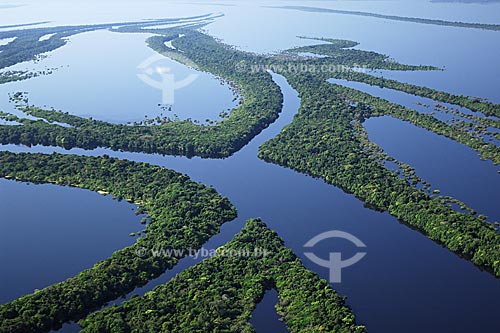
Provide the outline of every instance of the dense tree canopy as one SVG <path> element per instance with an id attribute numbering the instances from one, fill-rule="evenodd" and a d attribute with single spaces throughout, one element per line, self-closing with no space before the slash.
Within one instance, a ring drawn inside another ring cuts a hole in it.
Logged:
<path id="1" fill-rule="evenodd" d="M 217 256 L 208 259 L 182 272 L 165 285 L 159 286 L 141 297 L 135 297 L 119 306 L 113 306 L 91 315 L 80 322 L 85 333 L 123 332 L 137 333 L 178 332 L 255 332 L 248 321 L 255 306 L 263 297 L 265 290 L 275 288 L 278 292 L 280 301 L 276 306 L 287 325 L 290 332 L 365 332 L 364 326 L 356 326 L 355 318 L 343 299 L 326 282 L 304 267 L 298 258 L 287 248 L 275 232 L 267 228 L 261 220 L 250 220 L 242 231 L 231 241 L 219 249 Z"/>
<path id="2" fill-rule="evenodd" d="M 199 248 L 212 236 L 218 233 L 222 224 L 235 218 L 236 211 L 226 198 L 221 197 L 215 190 L 193 182 L 186 176 L 173 171 L 144 163 L 138 163 L 106 157 L 82 157 L 71 155 L 15 154 L 7 152 L 0 152 L 0 177 L 36 183 L 53 183 L 58 185 L 78 187 L 109 194 L 138 204 L 138 212 L 148 214 L 151 219 L 144 232 L 146 236 L 137 239 L 136 243 L 129 247 L 117 251 L 109 258 L 97 263 L 91 268 L 73 277 L 0 306 L 0 332 L 45 332 L 59 328 L 65 322 L 79 319 L 90 312 L 146 283 L 174 266 L 181 257 L 171 256 L 156 257 L 152 250 L 165 248 L 186 249 Z"/>
<path id="3" fill-rule="evenodd" d="M 389 213 L 460 255 L 467 258 L 480 267 L 488 270 L 500 278 L 500 236 L 493 225 L 474 215 L 458 212 L 423 191 L 415 187 L 386 168 L 367 151 L 355 131 L 354 122 L 370 116 L 393 113 L 405 117 L 418 115 L 404 109 L 377 108 L 377 102 L 389 104 L 374 98 L 368 98 L 366 94 L 355 94 L 352 89 L 342 89 L 318 78 L 290 74 L 286 77 L 302 98 L 299 114 L 295 117 L 291 125 L 287 126 L 278 136 L 262 145 L 259 150 L 259 157 L 267 161 L 291 168 L 324 179 L 329 183 L 355 195 L 371 207 Z M 434 124 L 429 118 L 428 126 L 434 130 Z M 361 103 L 353 103 L 359 99 Z"/>

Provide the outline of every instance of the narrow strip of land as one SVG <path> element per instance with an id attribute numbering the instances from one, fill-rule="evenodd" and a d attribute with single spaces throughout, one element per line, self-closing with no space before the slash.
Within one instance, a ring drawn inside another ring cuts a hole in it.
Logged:
<path id="1" fill-rule="evenodd" d="M 262 299 L 266 290 L 277 289 L 280 301 L 276 307 L 291 333 L 306 332 L 331 332 L 362 333 L 366 332 L 365 327 L 356 324 L 356 318 L 341 296 L 335 292 L 329 284 L 305 267 L 291 250 L 285 247 L 283 240 L 260 220 L 254 219 L 248 221 L 243 230 L 232 240 L 217 250 L 217 255 L 187 269 L 165 284 L 157 287 L 141 297 L 134 297 L 119 306 L 112 306 L 91 315 L 79 323 L 83 328 L 82 333 L 101 332 L 256 332 L 248 322 L 254 308 Z"/>
<path id="2" fill-rule="evenodd" d="M 0 152 L 0 178 L 37 183 L 49 183 L 86 189 L 103 194 L 108 193 L 119 199 L 137 203 L 139 213 L 148 214 L 150 218 L 143 232 L 146 236 L 138 238 L 133 245 L 114 252 L 110 257 L 98 262 L 93 266 L 68 279 L 4 304 L 0 304 L 0 332 L 21 333 L 29 332 L 38 333 L 60 329 L 63 323 L 80 319 L 109 302 L 127 294 L 175 266 L 180 259 L 188 254 L 188 249 L 198 249 L 219 231 L 221 225 L 236 218 L 236 211 L 227 198 L 222 197 L 212 188 L 193 182 L 186 176 L 170 170 L 147 164 L 115 159 L 107 157 L 84 157 L 73 155 L 16 154 L 8 152 Z M 169 253 L 161 257 L 153 255 L 153 249 L 175 249 L 180 251 Z"/>
<path id="3" fill-rule="evenodd" d="M 339 14 L 361 16 L 383 19 L 398 21 L 435 25 L 455 27 L 478 29 L 498 31 L 500 30 L 500 25 L 496 24 L 472 23 L 456 21 L 449 21 L 443 20 L 400 16 L 379 14 L 370 12 L 354 11 L 333 9 L 316 7 L 300 6 L 265 6 L 271 8 L 288 9 L 309 12 L 315 12 Z"/>

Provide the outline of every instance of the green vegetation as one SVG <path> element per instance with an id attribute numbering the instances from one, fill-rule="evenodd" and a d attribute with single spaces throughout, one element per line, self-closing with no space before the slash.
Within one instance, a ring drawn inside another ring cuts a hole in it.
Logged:
<path id="1" fill-rule="evenodd" d="M 2 55 L 0 58 L 0 69 L 2 69 L 26 61 L 35 61 L 43 57 L 43 54 L 57 49 L 65 45 L 67 42 L 66 38 L 70 37 L 76 34 L 98 30 L 107 29 L 113 29 L 118 23 L 110 24 L 87 25 L 77 26 L 66 26 L 42 28 L 32 28 L 17 30 L 0 31 L 0 39 L 15 38 L 13 41 L 5 45 L 0 45 L 0 51 Z M 15 71 L 0 73 L 0 84 L 15 81 L 23 80 L 38 76 L 40 72 L 34 73 Z M 175 22 L 180 19 L 159 19 L 146 22 L 127 22 L 119 24 L 122 29 L 139 26 L 142 27 Z M 2 29 L 15 28 L 44 24 L 49 22 L 38 22 L 31 24 L 25 24 L 1 26 Z M 189 18 L 195 21 L 216 17 L 209 15 L 202 15 Z M 53 35 L 49 38 L 44 40 L 39 39 L 46 35 Z"/>
<path id="2" fill-rule="evenodd" d="M 4 125 L 0 126 L 0 142 L 4 144 L 10 143 L 29 145 L 38 144 L 52 146 L 59 146 L 69 149 L 75 147 L 90 149 L 99 147 L 138 152 L 218 158 L 227 157 L 240 149 L 278 117 L 282 104 L 282 96 L 279 88 L 273 81 L 271 75 L 266 72 L 259 72 L 242 75 L 236 70 L 238 62 L 249 61 L 257 56 L 234 50 L 228 46 L 221 44 L 211 37 L 192 30 L 176 29 L 172 32 L 177 36 L 173 44 L 179 51 L 168 49 L 163 42 L 171 39 L 172 35 L 151 37 L 148 41 L 149 45 L 160 52 L 178 53 L 178 60 L 194 62 L 198 68 L 212 73 L 232 82 L 238 87 L 244 102 L 230 113 L 227 118 L 212 126 L 197 125 L 189 121 L 165 122 L 159 125 L 150 126 L 113 124 L 74 116 L 61 112 L 51 111 L 25 105 L 22 110 L 31 115 L 49 120 L 72 125 L 65 127 L 40 120 L 17 119 L 24 126 L 14 126 Z M 177 38 L 181 34 L 185 35 L 181 38 Z"/>
<path id="3" fill-rule="evenodd" d="M 11 66 L 24 61 L 35 60 L 37 56 L 42 53 L 52 51 L 66 44 L 66 41 L 62 38 L 70 35 L 70 33 L 62 33 L 61 36 L 56 35 L 49 39 L 44 41 L 39 41 L 39 38 L 47 34 L 56 32 L 45 32 L 47 29 L 30 29 L 23 32 L 19 31 L 14 33 L 5 32 L 0 34 L 0 39 L 3 38 L 17 37 L 15 40 L 6 45 L 0 46 L 0 50 L 2 51 L 0 59 L 0 69 Z M 33 30 L 39 31 L 35 33 Z"/>
<path id="4" fill-rule="evenodd" d="M 327 182 L 353 194 L 372 208 L 388 212 L 400 220 L 456 253 L 468 259 L 478 266 L 492 272 L 495 276 L 500 277 L 500 236 L 493 225 L 476 216 L 455 211 L 440 200 L 411 185 L 406 179 L 402 179 L 389 170 L 368 151 L 356 131 L 355 122 L 363 120 L 370 115 L 371 105 L 356 102 L 351 95 L 343 96 L 336 86 L 311 76 L 287 74 L 288 82 L 298 91 L 302 99 L 300 109 L 293 122 L 289 125 L 275 138 L 262 145 L 259 150 L 259 157 L 266 161 L 276 163 L 316 177 L 323 178 Z M 374 108 L 378 112 L 383 113 L 387 110 Z"/>
<path id="5" fill-rule="evenodd" d="M 491 103 L 481 98 L 453 94 L 436 90 L 431 88 L 414 85 L 371 75 L 358 71 L 351 70 L 349 67 L 361 67 L 375 69 L 412 71 L 417 70 L 438 70 L 438 68 L 431 66 L 418 66 L 401 64 L 390 60 L 388 56 L 382 55 L 375 52 L 371 52 L 349 48 L 357 45 L 357 43 L 349 41 L 326 38 L 319 38 L 299 37 L 302 38 L 327 42 L 327 44 L 322 44 L 292 48 L 284 53 L 292 53 L 307 52 L 315 54 L 329 56 L 325 58 L 304 60 L 301 61 L 308 63 L 313 64 L 318 68 L 336 64 L 346 66 L 340 70 L 332 71 L 315 71 L 314 73 L 317 78 L 329 79 L 334 78 L 360 82 L 376 86 L 399 90 L 409 94 L 428 98 L 445 103 L 453 104 L 467 108 L 473 111 L 480 112 L 487 116 L 491 116 L 500 117 L 500 105 Z"/>
<path id="6" fill-rule="evenodd" d="M 157 34 L 147 40 L 149 46 L 164 55 L 197 69 L 210 72 L 232 83 L 242 96 L 241 105 L 232 111 L 228 117 L 213 126 L 196 124 L 190 121 L 161 121 L 157 124 L 135 124 L 131 126 L 123 124 L 113 124 L 75 116 L 52 110 L 45 110 L 29 105 L 20 106 L 21 110 L 42 120 L 14 119 L 23 126 L 0 125 L 0 144 L 12 144 L 59 146 L 68 149 L 76 147 L 87 149 L 102 147 L 118 150 L 211 158 L 220 158 L 229 156 L 240 149 L 278 117 L 283 102 L 279 88 L 264 68 L 270 68 L 282 74 L 300 74 L 302 68 L 317 69 L 311 72 L 317 79 L 341 78 L 379 85 L 434 99 L 467 107 L 472 110 L 482 112 L 486 115 L 500 115 L 500 106 L 477 99 L 449 94 L 431 89 L 384 79 L 353 71 L 348 68 L 359 66 L 374 68 L 408 70 L 429 70 L 437 68 L 429 66 L 413 66 L 400 64 L 379 53 L 348 49 L 357 44 L 351 41 L 320 38 L 312 38 L 328 43 L 292 49 L 276 56 L 261 56 L 239 51 L 195 30 L 196 26 L 164 29 L 154 29 L 138 24 L 128 24 L 112 30 L 119 32 L 149 32 Z M 379 114 L 390 114 L 449 137 L 478 151 L 483 158 L 499 161 L 498 148 L 466 131 L 454 128 L 433 118 L 421 115 L 416 112 L 367 95 L 361 98 L 361 94 L 338 87 L 337 93 L 353 95 L 380 109 Z M 308 52 L 330 56 L 324 58 L 304 59 L 293 55 L 301 52 Z M 165 41 L 171 41 L 175 49 L 165 46 Z M 72 125 L 65 128 L 54 122 Z M 3 118 L 15 119 L 4 114 Z M 333 68 L 325 71 L 320 68 Z"/>
<path id="7" fill-rule="evenodd" d="M 242 231 L 230 242 L 218 250 L 218 255 L 208 259 L 182 272 L 165 285 L 159 286 L 142 297 L 135 297 L 119 306 L 113 306 L 91 315 L 80 322 L 84 332 L 128 332 L 133 333 L 156 332 L 255 332 L 248 321 L 255 306 L 262 298 L 266 289 L 274 288 L 278 291 L 280 301 L 276 308 L 285 321 L 290 332 L 365 332 L 364 327 L 356 325 L 354 316 L 341 297 L 331 288 L 327 282 L 305 268 L 297 257 L 287 248 L 275 232 L 269 229 L 259 220 L 250 220 Z"/>
<path id="8" fill-rule="evenodd" d="M 187 177 L 176 172 L 147 164 L 120 160 L 107 157 L 80 157 L 71 155 L 15 154 L 7 152 L 0 152 L 0 177 L 36 183 L 46 183 L 83 188 L 102 193 L 109 193 L 118 198 L 138 203 L 138 214 L 148 214 L 151 221 L 144 232 L 146 236 L 137 239 L 136 243 L 129 247 L 117 251 L 108 259 L 98 262 L 94 266 L 63 282 L 58 283 L 0 306 L 0 332 L 23 333 L 47 332 L 61 327 L 64 322 L 80 319 L 92 311 L 146 283 L 174 266 L 181 257 L 167 256 L 159 258 L 153 255 L 153 249 L 198 249 L 212 236 L 218 233 L 222 223 L 235 219 L 236 213 L 235 208 L 224 198 L 217 194 L 215 190 L 193 182 Z"/>
<path id="9" fill-rule="evenodd" d="M 32 77 L 26 72 L 22 72 L 16 71 L 17 72 L 1 73 L 0 74 L 0 84 L 3 84 L 9 82 L 18 81 L 30 78 Z"/>
<path id="10" fill-rule="evenodd" d="M 464 132 L 468 132 L 477 137 L 482 139 L 486 142 L 495 142 L 496 129 L 500 129 L 500 121 L 491 118 L 481 117 L 475 114 L 471 114 L 465 113 L 456 108 L 440 105 L 442 104 L 435 104 L 433 113 L 437 113 L 448 114 L 452 116 L 451 124 L 460 129 Z"/>
<path id="11" fill-rule="evenodd" d="M 500 105 L 488 102 L 483 99 L 455 95 L 425 87 L 421 87 L 410 84 L 382 78 L 355 71 L 350 68 L 362 66 L 372 68 L 391 70 L 429 70 L 437 69 L 429 66 L 410 66 L 391 61 L 388 57 L 373 52 L 345 49 L 357 45 L 349 41 L 324 38 L 307 38 L 328 43 L 290 49 L 284 54 L 293 54 L 305 52 L 329 56 L 321 59 L 303 59 L 295 60 L 314 68 L 337 68 L 338 70 L 295 71 L 292 66 L 274 66 L 278 73 L 287 76 L 297 76 L 299 80 L 308 81 L 316 81 L 316 88 L 320 85 L 320 81 L 332 78 L 356 81 L 402 91 L 407 93 L 461 106 L 488 116 L 500 116 Z M 362 92 L 357 90 L 333 84 L 327 89 L 349 104 L 353 104 L 358 111 L 360 120 L 371 117 L 389 115 L 407 121 L 468 146 L 478 152 L 482 159 L 489 159 L 496 164 L 500 163 L 500 148 L 492 142 L 493 134 L 486 129 L 490 127 L 499 127 L 498 120 L 460 114 L 461 118 L 473 120 L 474 124 L 458 121 L 449 124 L 441 121 L 431 115 L 422 114 L 414 110 Z M 314 89 L 308 89 L 308 94 L 315 95 Z"/>
<path id="12" fill-rule="evenodd" d="M 356 11 L 340 10 L 324 8 L 303 6 L 268 6 L 271 8 L 278 8 L 295 10 L 309 12 L 315 12 L 339 14 L 361 16 L 377 18 L 389 20 L 426 24 L 444 26 L 480 29 L 497 31 L 500 30 L 500 25 L 496 24 L 471 23 L 461 22 L 457 22 L 441 20 L 421 18 L 386 15 L 368 12 Z"/>
<path id="13" fill-rule="evenodd" d="M 480 112 L 487 116 L 491 116 L 500 117 L 500 105 L 491 103 L 479 98 L 473 98 L 465 96 L 452 94 L 435 90 L 427 87 L 418 86 L 407 83 L 403 83 L 395 80 L 378 77 L 359 72 L 349 71 L 333 73 L 336 75 L 325 78 L 347 79 L 346 80 L 361 82 L 376 86 L 399 90 L 410 94 L 424 97 L 443 102 L 465 107 L 473 111 Z"/>
<path id="14" fill-rule="evenodd" d="M 90 25 L 49 27 L 45 28 L 35 28 L 16 30 L 0 31 L 0 39 L 17 37 L 15 40 L 6 45 L 0 45 L 0 50 L 3 54 L 0 58 L 0 69 L 26 61 L 35 60 L 40 54 L 52 51 L 67 44 L 66 38 L 76 34 L 98 30 L 111 29 L 117 25 L 124 28 L 129 27 L 138 27 L 136 28 L 172 23 L 182 20 L 190 20 L 196 21 L 207 18 L 211 18 L 212 14 L 178 19 L 161 19 L 138 22 L 128 22 Z M 44 40 L 39 39 L 47 34 L 54 34 L 51 38 Z M 18 27 L 24 25 L 15 25 L 9 27 Z M 39 24 L 46 23 L 41 21 Z"/>
<path id="15" fill-rule="evenodd" d="M 422 70 L 438 70 L 438 68 L 431 66 L 424 66 L 406 65 L 390 60 L 388 56 L 376 52 L 353 49 L 351 48 L 359 45 L 359 43 L 347 40 L 343 40 L 326 38 L 310 38 L 302 36 L 298 38 L 322 41 L 328 43 L 293 48 L 285 52 L 298 53 L 304 52 L 318 55 L 329 56 L 326 58 L 315 59 L 308 61 L 319 65 L 318 66 L 330 64 L 338 64 L 348 67 L 362 67 L 382 69 L 411 71 Z"/>
<path id="16" fill-rule="evenodd" d="M 372 96 L 363 92 L 336 84 L 332 84 L 328 89 L 337 96 L 344 101 L 357 104 L 353 106 L 357 111 L 357 119 L 361 119 L 386 115 L 410 122 L 420 127 L 431 131 L 437 134 L 445 136 L 455 141 L 468 146 L 478 152 L 482 159 L 488 159 L 496 164 L 500 164 L 500 148 L 494 144 L 486 142 L 483 138 L 470 131 L 465 130 L 463 126 L 457 126 L 457 124 L 449 124 L 439 120 L 433 116 L 421 113 L 409 108 L 393 103 L 381 98 Z M 491 119 L 490 122 L 495 122 Z M 498 121 L 495 125 L 498 126 Z"/>
<path id="17" fill-rule="evenodd" d="M 25 80 L 40 76 L 41 75 L 51 75 L 54 69 L 47 69 L 45 70 L 35 72 L 25 71 L 12 71 L 4 72 L 0 73 L 0 84 L 17 81 Z"/>

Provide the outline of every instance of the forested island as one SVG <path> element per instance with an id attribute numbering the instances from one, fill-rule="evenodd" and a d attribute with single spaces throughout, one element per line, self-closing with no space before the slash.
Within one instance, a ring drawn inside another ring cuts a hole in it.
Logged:
<path id="1" fill-rule="evenodd" d="M 386 114 L 385 109 L 371 108 L 362 100 L 357 104 L 353 94 L 345 95 L 339 92 L 339 87 L 311 76 L 286 75 L 289 82 L 300 94 L 302 98 L 300 110 L 291 125 L 287 126 L 278 136 L 262 145 L 259 150 L 259 157 L 269 162 L 276 163 L 316 177 L 322 178 L 327 182 L 355 195 L 372 208 L 383 211 L 387 211 L 393 216 L 479 266 L 500 277 L 500 235 L 493 225 L 474 215 L 458 212 L 423 191 L 411 185 L 409 181 L 399 177 L 374 158 L 371 152 L 366 149 L 356 132 L 354 123 L 375 115 Z"/>
<path id="2" fill-rule="evenodd" d="M 102 122 L 69 115 L 59 112 L 46 111 L 35 107 L 23 107 L 24 111 L 41 118 L 47 117 L 52 121 L 68 124 L 72 127 L 63 127 L 40 121 L 21 120 L 23 127 L 4 126 L 0 130 L 0 143 L 39 144 L 68 148 L 78 147 L 86 149 L 105 147 L 116 150 L 216 158 L 227 157 L 240 149 L 277 118 L 282 106 L 282 96 L 278 86 L 274 83 L 270 74 L 266 72 L 249 73 L 242 75 L 235 69 L 237 64 L 243 61 L 256 62 L 257 56 L 237 50 L 218 42 L 213 38 L 192 29 L 181 28 L 159 29 L 146 29 L 151 23 L 139 25 L 135 23 L 122 25 L 113 31 L 164 34 L 147 39 L 148 45 L 157 51 L 202 70 L 210 72 L 231 82 L 237 87 L 242 99 L 242 104 L 231 112 L 229 117 L 213 126 L 198 125 L 190 121 L 166 122 L 160 125 L 146 126 L 132 126 Z M 29 47 L 35 38 L 46 31 L 42 30 L 28 40 L 16 39 L 24 47 Z M 96 26 L 80 27 L 78 31 L 86 31 L 107 28 L 112 25 Z M 163 42 L 172 40 L 176 50 L 169 49 Z M 75 33 L 75 29 L 64 34 Z M 165 23 L 156 20 L 154 24 Z"/>
<path id="3" fill-rule="evenodd" d="M 470 23 L 466 22 L 452 21 L 412 17 L 408 17 L 391 15 L 387 15 L 368 12 L 359 11 L 341 10 L 325 8 L 305 6 L 270 6 L 270 8 L 278 8 L 310 12 L 328 13 L 359 16 L 370 17 L 389 20 L 398 21 L 444 26 L 466 28 L 489 30 L 497 31 L 500 30 L 500 25 L 496 24 Z"/>
<path id="4" fill-rule="evenodd" d="M 169 248 L 184 249 L 198 249 L 212 236 L 218 233 L 221 225 L 236 218 L 236 211 L 227 198 L 222 197 L 213 189 L 191 181 L 189 177 L 170 170 L 146 164 L 127 161 L 106 157 L 84 157 L 72 155 L 16 154 L 8 152 L 0 152 L 0 177 L 20 181 L 35 183 L 49 183 L 86 189 L 102 193 L 108 193 L 119 199 L 123 199 L 138 204 L 138 214 L 148 214 L 150 222 L 144 230 L 145 236 L 137 239 L 136 243 L 129 247 L 117 251 L 108 259 L 98 262 L 91 268 L 73 277 L 0 306 L 0 332 L 47 332 L 61 327 L 63 323 L 80 319 L 92 311 L 119 297 L 124 296 L 136 288 L 144 285 L 150 280 L 158 276 L 175 265 L 181 257 L 154 257 L 152 250 Z"/>
<path id="5" fill-rule="evenodd" d="M 314 273 L 306 269 L 290 249 L 286 248 L 282 240 L 260 220 L 249 220 L 247 224 L 235 238 L 219 249 L 217 256 L 208 259 L 182 272 L 166 284 L 157 287 L 142 297 L 133 297 L 119 306 L 112 306 L 89 316 L 80 322 L 84 333 L 111 332 L 128 332 L 132 333 L 155 332 L 256 332 L 248 322 L 253 310 L 263 297 L 266 290 L 276 289 L 279 295 L 279 302 L 276 307 L 291 333 L 306 332 L 365 332 L 365 327 L 356 325 L 354 314 L 345 304 L 344 299 L 337 294 L 326 281 L 321 279 Z"/>
<path id="6" fill-rule="evenodd" d="M 186 176 L 158 167 L 106 157 L 84 157 L 69 155 L 19 154 L 0 152 L 0 177 L 36 183 L 46 183 L 83 188 L 124 199 L 139 204 L 138 213 L 147 213 L 150 221 L 144 232 L 146 236 L 139 238 L 134 245 L 117 251 L 109 258 L 73 277 L 0 306 L 0 328 L 2 332 L 45 332 L 60 328 L 64 322 L 84 318 L 92 311 L 146 283 L 174 266 L 181 257 L 156 256 L 154 251 L 172 248 L 189 250 L 199 247 L 211 236 L 217 233 L 221 224 L 235 218 L 236 212 L 227 199 L 221 197 L 212 189 L 193 182 Z M 275 288 L 281 297 L 277 309 L 292 333 L 312 329 L 327 332 L 365 332 L 364 326 L 357 326 L 353 314 L 344 301 L 326 282 L 305 268 L 291 250 L 285 247 L 282 240 L 260 220 L 250 220 L 245 228 L 228 244 L 218 249 L 219 255 L 184 271 L 166 285 L 157 287 L 143 297 L 134 297 L 120 306 L 113 306 L 95 313 L 80 322 L 84 332 L 123 332 L 166 331 L 188 332 L 213 330 L 254 332 L 248 321 L 255 305 L 260 302 L 266 290 Z"/>

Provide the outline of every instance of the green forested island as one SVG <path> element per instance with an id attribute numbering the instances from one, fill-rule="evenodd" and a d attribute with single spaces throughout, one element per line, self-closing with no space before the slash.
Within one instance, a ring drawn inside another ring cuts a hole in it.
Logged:
<path id="1" fill-rule="evenodd" d="M 279 302 L 276 307 L 291 333 L 306 332 L 365 332 L 365 327 L 356 325 L 355 317 L 342 298 L 329 286 L 327 282 L 305 268 L 291 250 L 285 247 L 282 240 L 260 220 L 250 220 L 240 233 L 229 243 L 218 249 L 218 255 L 208 259 L 182 272 L 166 284 L 155 288 L 141 297 L 135 297 L 119 306 L 113 306 L 93 314 L 80 322 L 84 333 L 111 332 L 129 332 L 133 333 L 154 332 L 256 332 L 248 322 L 253 310 L 263 297 L 266 290 L 277 289 L 279 296 Z M 232 253 L 239 253 L 243 255 L 228 255 Z"/>
<path id="2" fill-rule="evenodd" d="M 157 256 L 155 250 L 172 249 L 191 249 L 200 247 L 209 237 L 217 233 L 221 224 L 235 218 L 236 212 L 227 199 L 220 197 L 214 190 L 192 182 L 188 177 L 169 170 L 142 163 L 137 163 L 106 157 L 84 157 L 69 155 L 19 154 L 0 152 L 0 177 L 37 183 L 47 183 L 88 189 L 138 203 L 140 213 L 148 213 L 150 220 L 142 237 L 132 246 L 115 252 L 111 257 L 67 280 L 0 306 L 0 329 L 4 332 L 45 332 L 60 328 L 64 322 L 83 318 L 90 312 L 148 282 L 176 264 L 181 257 Z M 365 332 L 364 327 L 356 325 L 354 316 L 341 297 L 324 281 L 306 269 L 292 252 L 285 247 L 282 240 L 260 220 L 251 220 L 235 239 L 218 250 L 219 256 L 207 260 L 183 272 L 167 284 L 156 288 L 142 297 L 134 297 L 120 306 L 112 306 L 96 313 L 81 322 L 84 332 L 178 332 L 231 331 L 252 332 L 253 328 L 248 323 L 251 312 L 267 290 L 275 288 L 281 297 L 277 309 L 291 332 L 302 332 L 308 329 L 327 332 Z"/>
<path id="3" fill-rule="evenodd" d="M 6 152 L 0 152 L 0 177 L 35 183 L 49 183 L 86 189 L 102 193 L 108 193 L 119 199 L 124 199 L 138 204 L 138 213 L 148 214 L 150 221 L 144 230 L 145 236 L 137 239 L 136 243 L 129 247 L 117 251 L 108 259 L 98 262 L 92 268 L 64 281 L 0 306 L 0 332 L 47 332 L 54 329 L 59 329 L 63 323 L 82 318 L 90 312 L 117 298 L 125 295 L 171 268 L 177 263 L 180 257 L 154 257 L 152 250 L 169 248 L 184 249 L 198 249 L 212 236 L 218 233 L 221 225 L 225 222 L 233 220 L 236 216 L 236 210 L 227 199 L 220 196 L 214 189 L 195 183 L 186 176 L 173 171 L 142 163 L 138 163 L 106 157 L 83 157 L 72 155 L 17 154 Z"/>
<path id="4" fill-rule="evenodd" d="M 2 126 L 0 130 L 0 144 L 12 143 L 29 145 L 38 144 L 68 148 L 78 147 L 86 149 L 93 149 L 99 147 L 106 147 L 116 150 L 217 158 L 227 157 L 240 149 L 278 117 L 282 104 L 282 96 L 278 87 L 267 72 L 248 73 L 244 76 L 235 69 L 237 64 L 243 61 L 255 62 L 256 56 L 233 49 L 218 42 L 213 38 L 195 30 L 178 28 L 165 30 L 164 36 L 151 37 L 148 41 L 149 46 L 159 52 L 166 52 L 176 60 L 187 59 L 201 70 L 205 70 L 232 82 L 237 86 L 244 102 L 230 113 L 229 117 L 214 126 L 197 125 L 190 121 L 167 122 L 160 125 L 146 126 L 132 126 L 108 123 L 35 108 L 22 108 L 30 114 L 38 117 L 72 125 L 68 128 L 39 121 L 21 120 L 24 126 Z M 128 32 L 146 32 L 149 30 L 131 25 L 117 31 Z M 174 34 L 177 38 L 173 40 L 173 44 L 178 50 L 174 51 L 165 46 L 164 42 L 171 39 Z M 156 34 L 163 32 L 154 28 Z M 177 37 L 183 34 L 182 38 Z"/>
<path id="5" fill-rule="evenodd" d="M 289 83 L 302 95 L 302 103 L 298 114 L 292 123 L 275 138 L 262 145 L 259 150 L 259 157 L 267 161 L 291 168 L 323 179 L 327 182 L 355 195 L 371 207 L 383 211 L 387 211 L 403 222 L 485 269 L 500 277 L 500 235 L 493 225 L 473 215 L 458 212 L 417 188 L 387 169 L 368 152 L 356 133 L 353 122 L 362 120 L 369 116 L 366 106 L 361 103 L 354 107 L 352 98 L 346 99 L 342 94 L 338 94 L 334 85 L 310 77 L 288 76 Z"/>

